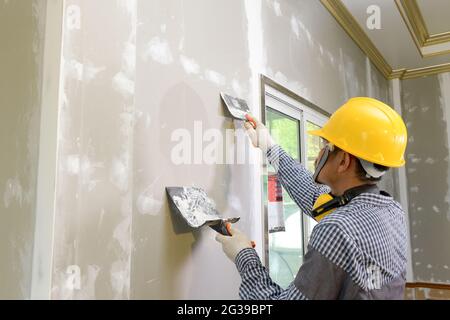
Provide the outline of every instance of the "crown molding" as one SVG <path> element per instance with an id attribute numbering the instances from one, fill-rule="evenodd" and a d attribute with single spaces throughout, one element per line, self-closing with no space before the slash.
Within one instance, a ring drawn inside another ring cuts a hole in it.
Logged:
<path id="1" fill-rule="evenodd" d="M 423 54 L 422 48 L 450 42 L 450 31 L 436 34 L 430 34 L 427 27 L 424 19 L 416 0 L 394 0 L 400 13 L 422 57 L 427 57 L 439 55 L 448 54 L 450 50 L 443 50 L 427 54 Z"/>
<path id="2" fill-rule="evenodd" d="M 392 71 L 389 75 L 387 79 L 391 80 L 392 79 L 402 79 L 407 70 L 405 69 L 395 69 L 397 70 L 392 70 Z"/>
<path id="3" fill-rule="evenodd" d="M 411 79 L 450 71 L 450 63 L 420 68 L 406 69 L 397 69 L 393 70 L 381 53 L 367 35 L 365 31 L 361 27 L 357 21 L 344 5 L 341 0 L 320 0 L 323 5 L 358 46 L 367 56 L 370 60 L 386 79 Z M 416 1 L 414 0 L 395 0 L 397 6 L 401 6 L 403 1 Z M 422 25 L 416 25 L 417 30 L 422 30 Z M 408 29 L 412 28 L 406 21 L 407 17 L 404 17 L 405 21 L 408 26 Z M 416 42 L 418 40 L 412 35 Z M 403 14 L 399 7 L 402 17 Z M 417 3 L 415 4 L 418 8 Z"/>
<path id="4" fill-rule="evenodd" d="M 392 71 L 392 69 L 380 52 L 369 38 L 365 32 L 340 0 L 321 0 L 321 2 L 328 10 L 341 26 L 360 48 L 369 58 L 374 64 L 377 69 L 387 78 Z"/>
<path id="5" fill-rule="evenodd" d="M 446 63 L 444 64 L 438 65 L 420 68 L 404 70 L 406 71 L 402 74 L 401 79 L 410 79 L 427 76 L 446 72 L 450 72 L 450 63 Z"/>

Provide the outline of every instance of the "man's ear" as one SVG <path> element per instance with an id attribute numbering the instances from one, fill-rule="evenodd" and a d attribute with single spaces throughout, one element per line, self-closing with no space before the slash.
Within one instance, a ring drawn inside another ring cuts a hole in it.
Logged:
<path id="1" fill-rule="evenodd" d="M 340 173 L 344 172 L 349 169 L 349 168 L 351 165 L 352 157 L 349 153 L 345 152 L 340 152 L 339 157 L 339 161 L 338 172 Z"/>

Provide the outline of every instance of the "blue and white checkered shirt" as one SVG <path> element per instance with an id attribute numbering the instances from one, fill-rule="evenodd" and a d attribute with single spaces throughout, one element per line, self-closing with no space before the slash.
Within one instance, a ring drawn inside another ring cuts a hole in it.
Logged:
<path id="1" fill-rule="evenodd" d="M 255 249 L 244 249 L 236 257 L 236 265 L 242 279 L 239 295 L 243 299 L 403 299 L 406 271 L 407 240 L 405 215 L 400 205 L 391 197 L 383 194 L 364 193 L 354 198 L 348 205 L 339 208 L 322 220 L 313 229 L 304 262 L 295 279 L 287 289 L 283 289 L 271 280 L 267 269 L 262 265 Z M 268 160 L 276 170 L 283 186 L 304 214 L 311 215 L 312 207 L 319 195 L 330 191 L 327 187 L 315 183 L 311 174 L 305 167 L 294 160 L 279 146 L 273 146 L 267 153 Z"/>

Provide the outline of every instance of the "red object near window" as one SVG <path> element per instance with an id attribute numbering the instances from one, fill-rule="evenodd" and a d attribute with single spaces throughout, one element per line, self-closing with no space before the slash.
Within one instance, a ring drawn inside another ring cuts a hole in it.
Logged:
<path id="1" fill-rule="evenodd" d="M 269 174 L 268 179 L 268 201 L 271 202 L 279 202 L 283 201 L 282 192 L 282 187 L 277 174 Z"/>

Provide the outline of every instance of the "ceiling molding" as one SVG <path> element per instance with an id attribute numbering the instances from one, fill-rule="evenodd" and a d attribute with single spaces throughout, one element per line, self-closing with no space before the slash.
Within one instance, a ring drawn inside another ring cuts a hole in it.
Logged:
<path id="1" fill-rule="evenodd" d="M 441 33 L 430 35 L 425 44 L 425 46 L 437 44 L 450 42 L 450 31 L 449 31 Z"/>
<path id="2" fill-rule="evenodd" d="M 404 10 L 406 17 L 409 21 L 411 25 L 413 33 L 418 39 L 421 46 L 424 46 L 426 42 L 429 37 L 429 34 L 425 24 L 425 22 L 418 6 L 417 2 L 414 0 L 395 0 Z"/>
<path id="3" fill-rule="evenodd" d="M 418 4 L 416 0 L 394 0 L 400 13 L 422 57 L 434 56 L 444 54 L 448 54 L 450 50 L 442 50 L 426 54 L 423 53 L 423 48 L 440 44 L 449 43 L 450 41 L 450 31 L 436 34 L 430 34 Z"/>
<path id="4" fill-rule="evenodd" d="M 401 15 L 414 43 L 420 54 L 423 59 L 424 57 L 424 53 L 423 55 L 422 48 L 423 46 L 419 38 L 419 36 L 416 36 L 413 29 L 414 29 L 411 22 L 408 18 L 405 12 L 405 10 L 401 2 L 401 0 L 395 0 L 395 3 L 400 14 Z"/>
<path id="5" fill-rule="evenodd" d="M 402 79 L 407 70 L 405 69 L 398 69 L 396 70 L 392 70 L 392 71 L 389 75 L 387 79 Z"/>
<path id="6" fill-rule="evenodd" d="M 446 72 L 450 72 L 450 63 L 448 63 L 444 64 L 421 68 L 404 70 L 406 71 L 402 74 L 401 79 L 410 79 L 415 78 L 432 75 Z"/>
<path id="7" fill-rule="evenodd" d="M 327 9 L 340 25 L 358 46 L 368 57 L 375 66 L 382 74 L 387 79 L 411 79 L 450 71 L 450 63 L 426 67 L 410 69 L 399 69 L 393 70 L 381 53 L 367 35 L 357 21 L 342 2 L 342 0 L 320 0 L 323 5 Z M 403 7 L 401 2 L 406 1 L 416 1 L 414 0 L 395 0 L 395 1 L 403 17 L 402 11 L 399 6 Z M 412 28 L 406 21 L 407 17 L 404 17 L 405 22 L 408 26 L 408 29 Z M 419 30 L 423 27 L 419 24 L 415 26 Z M 419 49 L 419 50 L 423 57 L 422 51 Z M 412 33 L 412 37 L 415 38 Z"/>
<path id="8" fill-rule="evenodd" d="M 340 0 L 321 0 L 321 2 L 328 10 L 342 27 L 374 64 L 377 69 L 387 78 L 388 78 L 392 71 L 391 66 L 387 62 L 379 51 L 356 20 Z"/>

